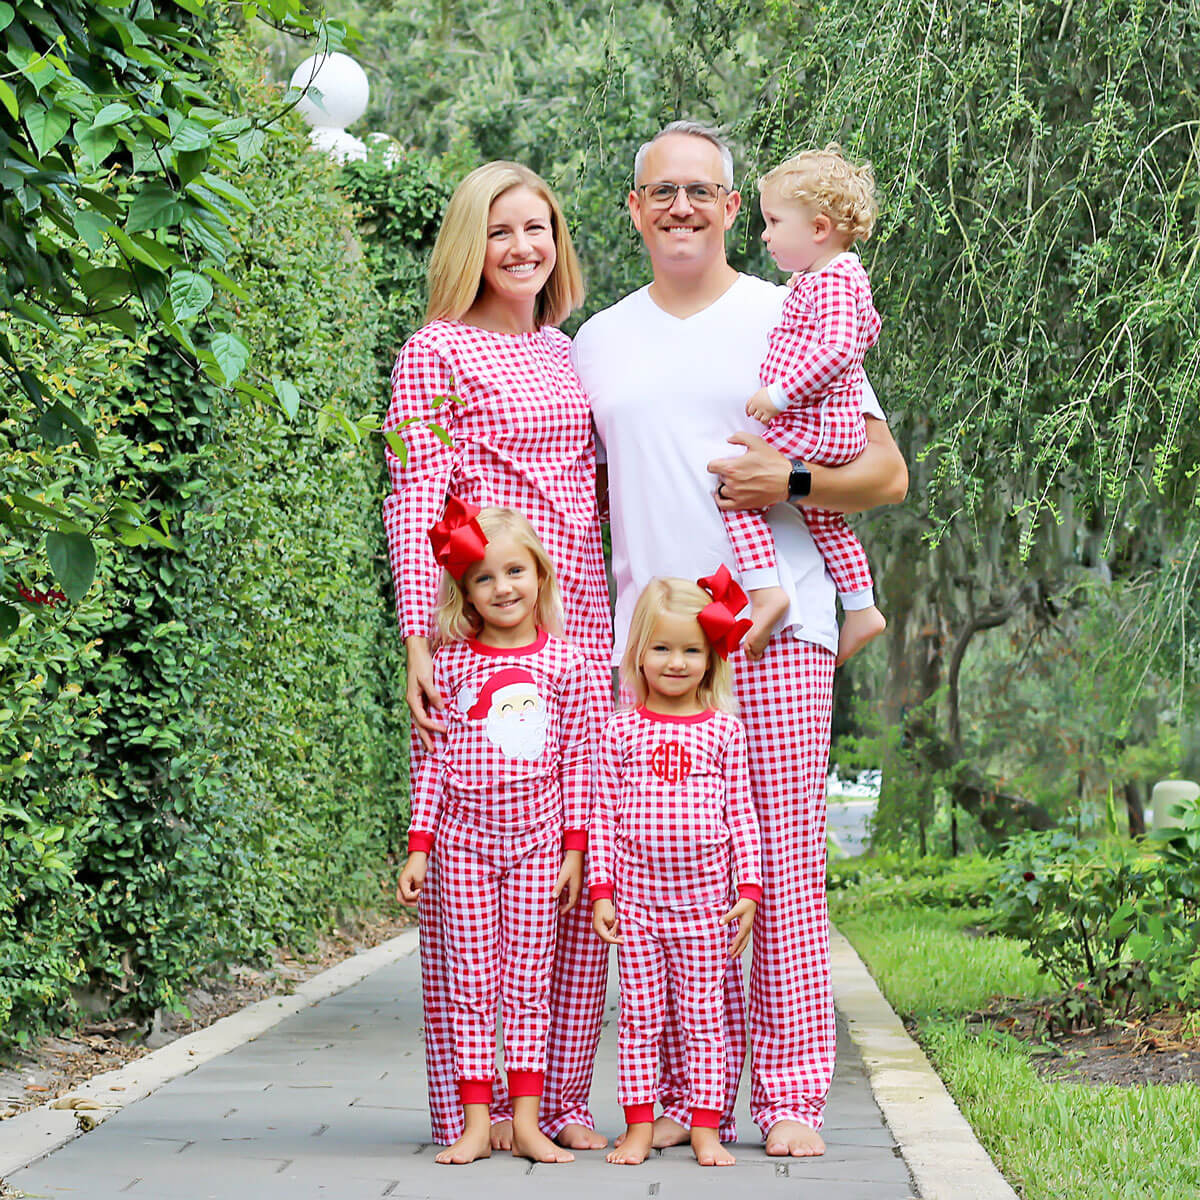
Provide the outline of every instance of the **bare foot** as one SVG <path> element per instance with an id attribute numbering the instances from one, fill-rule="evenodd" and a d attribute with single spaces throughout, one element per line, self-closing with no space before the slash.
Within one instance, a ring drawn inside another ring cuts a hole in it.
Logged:
<path id="1" fill-rule="evenodd" d="M 845 611 L 839 635 L 839 644 L 835 665 L 840 666 L 867 644 L 886 629 L 886 619 L 876 606 L 859 610 Z"/>
<path id="2" fill-rule="evenodd" d="M 689 1141 L 689 1131 L 681 1124 L 669 1117 L 662 1115 L 655 1120 L 653 1127 L 653 1146 L 658 1149 L 685 1144 Z"/>
<path id="3" fill-rule="evenodd" d="M 513 1124 L 511 1118 L 491 1123 L 490 1132 L 490 1142 L 492 1150 L 503 1151 L 508 1151 L 512 1149 L 513 1141 Z"/>
<path id="4" fill-rule="evenodd" d="M 782 588 L 776 586 L 749 591 L 752 625 L 745 637 L 743 648 L 749 658 L 756 659 L 761 657 L 770 638 L 776 623 L 789 606 L 787 596 Z"/>
<path id="5" fill-rule="evenodd" d="M 512 1152 L 514 1156 L 523 1157 L 542 1163 L 565 1163 L 574 1161 L 574 1154 L 552 1141 L 535 1126 L 527 1128 L 524 1124 L 513 1123 Z"/>
<path id="6" fill-rule="evenodd" d="M 561 1146 L 576 1150 L 596 1150 L 604 1148 L 608 1143 L 607 1138 L 596 1131 L 578 1123 L 566 1124 L 554 1140 Z"/>
<path id="7" fill-rule="evenodd" d="M 737 1159 L 721 1144 L 716 1128 L 694 1126 L 691 1131 L 690 1138 L 692 1149 L 700 1166 L 722 1166 L 733 1165 Z"/>
<path id="8" fill-rule="evenodd" d="M 617 1140 L 616 1148 L 606 1156 L 608 1163 L 622 1165 L 636 1165 L 644 1162 L 654 1145 L 654 1130 L 657 1123 L 638 1123 L 627 1126 L 625 1133 Z"/>
<path id="9" fill-rule="evenodd" d="M 805 1157 L 822 1155 L 825 1151 L 825 1144 L 817 1131 L 803 1122 L 782 1119 L 769 1129 L 766 1141 L 766 1153 L 771 1156 L 782 1156 Z"/>
<path id="10" fill-rule="evenodd" d="M 463 1165 L 491 1156 L 491 1145 L 487 1128 L 468 1128 L 461 1137 L 450 1146 L 436 1155 L 435 1161 L 441 1164 Z"/>

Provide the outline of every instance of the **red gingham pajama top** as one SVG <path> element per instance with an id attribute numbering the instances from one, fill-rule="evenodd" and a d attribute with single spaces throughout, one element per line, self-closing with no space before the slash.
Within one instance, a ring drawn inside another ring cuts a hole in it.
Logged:
<path id="1" fill-rule="evenodd" d="M 862 410 L 863 361 L 866 351 L 876 344 L 881 326 L 867 276 L 856 254 L 842 253 L 821 270 L 800 275 L 785 300 L 779 325 L 772 330 L 759 379 L 781 411 L 768 424 L 762 437 L 785 455 L 828 466 L 844 465 L 860 455 L 868 444 Z M 841 596 L 869 589 L 873 584 L 864 550 L 842 515 L 808 507 L 801 510 Z M 745 511 L 724 514 L 737 566 L 740 573 L 775 565 L 774 543 L 763 512 Z"/>

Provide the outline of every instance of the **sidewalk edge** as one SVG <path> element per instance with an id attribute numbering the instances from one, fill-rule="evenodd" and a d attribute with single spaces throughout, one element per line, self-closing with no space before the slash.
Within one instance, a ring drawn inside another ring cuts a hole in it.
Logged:
<path id="1" fill-rule="evenodd" d="M 154 1051 L 117 1070 L 98 1075 L 69 1093 L 95 1101 L 103 1106 L 86 1114 L 98 1123 L 181 1075 L 253 1039 L 288 1017 L 350 987 L 380 969 L 413 952 L 418 946 L 418 932 L 411 930 L 354 955 L 298 985 L 292 994 L 267 997 Z M 0 1123 L 0 1180 L 54 1151 L 81 1134 L 74 1110 L 52 1109 L 48 1103 Z"/>
<path id="2" fill-rule="evenodd" d="M 909 1168 L 922 1200 L 1017 1200 L 1017 1194 L 999 1172 L 917 1043 L 911 1038 L 848 940 L 830 925 L 830 949 L 836 1007 L 845 1020 L 851 1037 L 862 1056 L 874 1096 Z"/>

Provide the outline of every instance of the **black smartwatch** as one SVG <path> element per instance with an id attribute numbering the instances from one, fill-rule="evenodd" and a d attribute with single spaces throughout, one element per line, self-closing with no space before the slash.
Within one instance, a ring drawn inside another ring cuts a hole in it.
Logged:
<path id="1" fill-rule="evenodd" d="M 812 479 L 810 470 L 802 459 L 792 459 L 791 464 L 791 469 L 788 480 L 788 500 L 792 501 L 808 497 L 811 491 Z"/>

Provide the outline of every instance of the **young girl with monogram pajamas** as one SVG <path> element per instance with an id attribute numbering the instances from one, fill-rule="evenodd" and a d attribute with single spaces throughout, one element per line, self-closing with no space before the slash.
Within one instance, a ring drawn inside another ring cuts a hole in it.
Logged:
<path id="1" fill-rule="evenodd" d="M 765 226 L 763 239 L 779 267 L 797 273 L 776 327 L 771 331 L 760 375 L 761 388 L 747 401 L 746 414 L 765 424 L 764 441 L 792 458 L 834 467 L 847 464 L 862 454 L 868 444 L 862 411 L 863 357 L 878 339 L 881 323 L 861 261 L 850 247 L 871 234 L 877 213 L 871 164 L 851 165 L 835 143 L 822 150 L 801 153 L 770 171 L 758 182 Z M 864 549 L 842 514 L 806 506 L 800 511 L 836 585 L 844 612 L 837 657 L 838 666 L 884 630 L 886 622 L 875 604 L 872 575 Z M 740 575 L 776 568 L 775 545 L 763 511 L 734 511 L 723 514 Z M 750 589 L 755 624 L 746 641 L 747 653 L 757 658 L 789 601 L 779 586 Z"/>
<path id="2" fill-rule="evenodd" d="M 408 858 L 399 877 L 398 894 L 408 904 L 419 900 L 431 853 L 437 857 L 455 1072 L 465 1131 L 436 1161 L 459 1164 L 489 1156 L 497 1003 L 501 1004 L 508 1093 L 513 1101 L 513 1153 L 544 1162 L 571 1162 L 574 1156 L 539 1131 L 538 1116 L 546 1069 L 552 970 L 558 914 L 573 907 L 579 898 L 592 800 L 591 752 L 600 708 L 593 680 L 595 673 L 579 650 L 559 637 L 561 610 L 552 564 L 528 521 L 509 508 L 478 509 L 452 497 L 430 538 L 444 572 L 437 614 L 439 645 L 433 657 L 434 682 L 445 703 L 446 732 L 435 737 L 433 751 L 419 755 L 413 771 Z"/>
<path id="3" fill-rule="evenodd" d="M 659 1053 L 670 993 L 688 1066 L 691 1144 L 700 1165 L 729 1165 L 735 1159 L 719 1142 L 718 1129 L 728 1081 L 723 1013 L 727 960 L 744 950 L 762 891 L 761 848 L 750 792 L 745 733 L 732 708 L 731 672 L 726 659 L 750 623 L 737 616 L 748 600 L 725 568 L 696 584 L 682 579 L 654 579 L 638 599 L 622 669 L 625 682 L 637 697 L 636 707 L 613 715 L 605 725 L 598 752 L 596 804 L 591 827 L 589 889 L 595 930 L 604 941 L 619 945 L 618 1095 L 628 1126 L 622 1143 L 607 1156 L 612 1163 L 640 1164 L 651 1150 L 655 1104 L 659 1097 Z"/>

